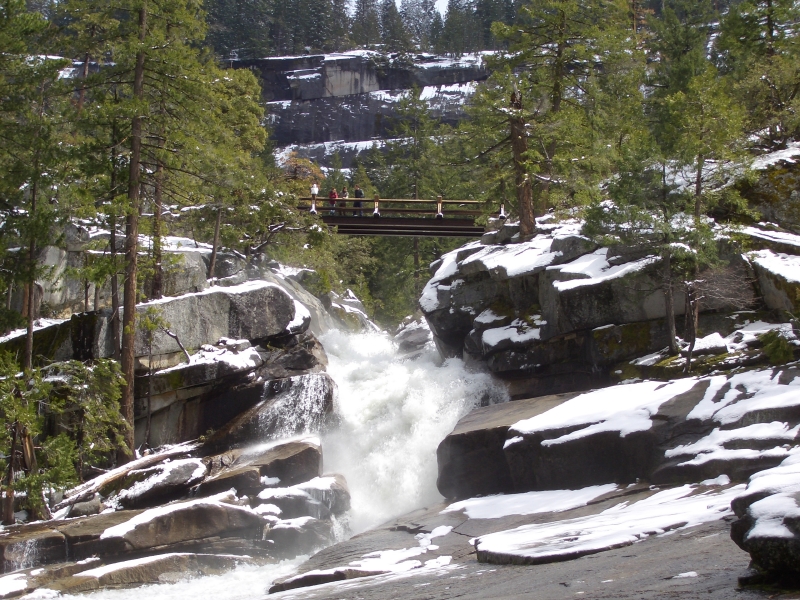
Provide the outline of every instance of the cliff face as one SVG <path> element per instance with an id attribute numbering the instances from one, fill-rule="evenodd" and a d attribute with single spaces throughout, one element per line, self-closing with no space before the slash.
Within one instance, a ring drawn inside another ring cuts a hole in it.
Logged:
<path id="1" fill-rule="evenodd" d="M 484 363 L 491 372 L 508 382 L 512 397 L 522 398 L 601 387 L 624 379 L 668 379 L 681 376 L 686 358 L 669 356 L 659 257 L 637 254 L 626 248 L 599 248 L 580 234 L 580 221 L 557 222 L 548 217 L 538 219 L 536 236 L 520 241 L 516 226 L 510 224 L 442 257 L 430 266 L 433 275 L 419 301 L 441 353 L 447 356 L 460 356 Z M 762 311 L 741 312 L 724 302 L 708 301 L 704 304 L 695 356 L 706 356 L 693 362 L 694 372 L 709 372 L 768 360 L 759 348 L 761 337 L 770 329 L 786 330 L 787 337 L 794 335 L 782 312 L 793 308 L 797 290 L 800 236 L 764 225 L 744 228 L 750 247 L 763 249 L 727 257 L 741 282 L 740 294 L 753 297 L 752 306 Z M 684 299 L 681 287 L 675 286 L 675 314 L 683 315 Z M 780 248 L 772 251 L 773 238 L 781 240 Z M 677 320 L 681 335 L 683 318 Z"/>
<path id="2" fill-rule="evenodd" d="M 262 82 L 263 98 L 267 105 L 271 136 L 280 149 L 291 150 L 326 165 L 331 155 L 320 144 L 335 142 L 348 145 L 340 149 L 345 168 L 360 151 L 370 148 L 374 140 L 389 137 L 396 105 L 414 87 L 421 89 L 421 97 L 428 102 L 433 116 L 448 124 L 455 124 L 464 118 L 463 103 L 473 93 L 475 84 L 489 77 L 480 53 L 456 59 L 421 54 L 412 58 L 366 51 L 355 51 L 341 54 L 269 58 L 253 60 L 231 61 L 231 67 L 251 69 Z"/>

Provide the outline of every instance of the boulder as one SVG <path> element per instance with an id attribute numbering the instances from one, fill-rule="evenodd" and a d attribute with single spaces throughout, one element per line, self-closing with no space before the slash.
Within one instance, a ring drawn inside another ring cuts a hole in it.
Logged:
<path id="1" fill-rule="evenodd" d="M 141 512 L 122 522 L 105 530 L 100 536 L 100 541 L 113 542 L 119 540 L 126 551 L 141 551 L 159 547 L 167 548 L 189 542 L 194 542 L 216 538 L 261 539 L 265 524 L 262 518 L 249 508 L 228 503 L 236 500 L 232 494 L 225 493 L 209 498 L 203 498 L 170 504 Z"/>
<path id="2" fill-rule="evenodd" d="M 295 519 L 280 520 L 273 524 L 265 534 L 265 539 L 270 540 L 274 543 L 274 553 L 280 557 L 292 557 L 302 554 L 309 554 L 318 549 L 329 544 L 332 539 L 332 524 L 328 521 L 318 520 L 311 517 L 300 517 Z"/>
<path id="3" fill-rule="evenodd" d="M 258 369 L 258 375 L 266 379 L 281 379 L 294 376 L 324 371 L 328 363 L 328 358 L 322 345 L 312 333 L 302 333 L 304 334 L 289 337 L 285 342 L 271 344 L 268 350 L 264 352 L 264 365 Z"/>
<path id="4" fill-rule="evenodd" d="M 126 509 L 148 508 L 174 500 L 186 494 L 190 488 L 205 477 L 207 469 L 206 465 L 202 460 L 195 458 L 172 460 L 167 459 L 162 463 L 148 468 L 130 471 L 122 484 L 122 489 L 109 500 Z"/>
<path id="5" fill-rule="evenodd" d="M 210 443 L 216 448 L 227 448 L 240 447 L 264 441 L 274 437 L 286 437 L 302 433 L 312 433 L 320 430 L 328 414 L 333 410 L 334 382 L 326 373 L 314 373 L 284 379 L 268 381 L 262 385 L 261 401 L 249 410 L 243 412 L 214 434 L 210 439 Z"/>
<path id="6" fill-rule="evenodd" d="M 318 477 L 306 482 L 287 488 L 280 488 L 266 489 L 259 493 L 257 498 L 260 503 L 277 506 L 280 510 L 280 516 L 284 519 L 291 519 L 303 516 L 310 516 L 316 519 L 328 519 L 332 514 L 339 515 L 350 509 L 350 494 L 345 480 L 340 474 L 331 476 Z"/>
<path id="7" fill-rule="evenodd" d="M 173 331 L 178 332 L 182 343 L 187 349 L 198 349 L 204 344 L 216 343 L 220 338 L 246 339 L 252 341 L 266 340 L 284 332 L 295 317 L 295 302 L 282 288 L 267 282 L 257 281 L 227 288 L 211 288 L 203 292 L 149 302 L 136 306 L 140 318 L 144 318 L 148 310 L 154 309 Z M 135 341 L 136 356 L 160 355 L 181 352 L 176 340 L 159 330 L 153 333 L 152 345 L 148 340 L 145 332 L 140 330 Z"/>
<path id="8" fill-rule="evenodd" d="M 47 589 L 66 594 L 76 594 L 101 589 L 163 583 L 172 583 L 192 577 L 207 575 L 216 575 L 232 569 L 247 560 L 239 556 L 181 553 L 157 554 L 156 555 L 99 566 L 84 570 L 71 576 L 46 584 Z"/>
<path id="9" fill-rule="evenodd" d="M 269 484 L 260 481 L 261 488 L 278 485 L 289 486 L 311 480 L 320 475 L 322 466 L 322 454 L 318 438 L 306 438 L 290 441 L 270 442 L 244 449 L 233 450 L 206 458 L 211 477 L 207 481 L 210 485 L 228 472 L 239 474 L 251 469 L 257 469 L 260 478 L 267 478 L 274 482 Z M 254 475 L 240 475 L 248 482 Z"/>
<path id="10" fill-rule="evenodd" d="M 749 553 L 755 566 L 772 577 L 793 584 L 800 578 L 800 457 L 796 450 L 778 466 L 755 474 L 751 477 L 744 493 L 732 501 L 731 505 L 738 519 L 731 525 L 731 537 L 738 546 Z"/>
<path id="11" fill-rule="evenodd" d="M 759 286 L 766 306 L 771 309 L 796 313 L 800 308 L 800 256 L 796 256 L 767 250 L 761 250 L 747 255 L 758 279 Z"/>
<path id="12" fill-rule="evenodd" d="M 439 463 L 438 487 L 443 496 L 456 498 L 510 491 L 577 489 L 592 485 L 612 483 L 625 484 L 644 479 L 656 484 L 677 484 L 714 479 L 723 475 L 740 482 L 759 470 L 773 467 L 789 455 L 800 425 L 800 397 L 797 393 L 800 370 L 794 365 L 775 370 L 765 369 L 664 382 L 648 381 L 559 397 L 539 398 L 477 409 L 462 419 L 436 450 Z"/>
<path id="13" fill-rule="evenodd" d="M 503 449 L 509 428 L 518 421 L 543 413 L 575 396 L 575 394 L 564 394 L 509 402 L 475 409 L 459 421 L 455 428 L 437 447 L 438 476 L 437 487 L 442 495 L 448 498 L 465 498 L 478 495 L 512 492 L 514 486 Z"/>
<path id="14" fill-rule="evenodd" d="M 256 494 L 263 489 L 264 485 L 261 480 L 260 468 L 253 466 L 244 466 L 236 468 L 226 469 L 214 477 L 208 478 L 196 487 L 195 492 L 195 497 L 204 497 L 209 496 L 234 489 L 239 496 Z"/>
<path id="15" fill-rule="evenodd" d="M 431 332 L 426 322 L 415 320 L 401 324 L 394 336 L 395 343 L 397 343 L 399 352 L 404 353 L 408 353 L 418 351 L 425 347 L 432 339 Z"/>

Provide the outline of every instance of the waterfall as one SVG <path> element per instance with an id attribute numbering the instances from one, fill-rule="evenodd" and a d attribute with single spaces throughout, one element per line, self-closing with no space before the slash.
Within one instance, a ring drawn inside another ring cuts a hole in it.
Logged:
<path id="1" fill-rule="evenodd" d="M 322 434 L 324 470 L 345 475 L 352 496 L 350 522 L 354 534 L 412 510 L 442 500 L 436 488 L 437 469 L 436 448 L 460 418 L 477 405 L 506 401 L 506 391 L 487 374 L 470 372 L 460 359 L 449 359 L 442 363 L 432 343 L 414 360 L 400 360 L 393 342 L 385 334 L 375 333 L 354 334 L 332 331 L 321 338 L 329 358 L 328 372 L 338 385 L 334 405 L 339 426 Z"/>
<path id="2" fill-rule="evenodd" d="M 321 437 L 325 472 L 345 475 L 351 494 L 351 509 L 345 519 L 333 520 L 337 539 L 360 532 L 415 509 L 442 500 L 436 488 L 437 469 L 436 448 L 461 417 L 476 406 L 506 401 L 506 390 L 485 373 L 472 373 L 459 358 L 441 361 L 432 344 L 413 360 L 402 360 L 389 336 L 379 333 L 351 334 L 333 330 L 320 338 L 329 358 L 328 373 L 337 385 L 334 402 L 335 419 L 325 421 L 310 392 L 331 391 L 323 376 L 292 379 L 292 386 L 272 391 L 277 394 L 288 390 L 286 402 L 276 403 L 263 426 L 268 431 L 281 430 L 292 436 L 299 431 L 313 432 L 322 427 Z M 222 600 L 262 600 L 271 581 L 292 573 L 305 557 L 273 565 L 240 567 L 226 574 L 140 588 L 113 590 L 108 589 L 85 595 L 65 598 L 107 600 L 137 600 L 144 594 L 152 600 L 193 600 L 199 597 L 213 597 Z"/>

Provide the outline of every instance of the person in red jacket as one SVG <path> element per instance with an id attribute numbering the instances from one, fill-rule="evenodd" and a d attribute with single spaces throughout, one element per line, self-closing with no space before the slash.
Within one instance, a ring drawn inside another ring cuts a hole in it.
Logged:
<path id="1" fill-rule="evenodd" d="M 330 215 L 336 215 L 336 209 L 337 203 L 336 201 L 339 197 L 336 189 L 332 188 L 330 192 L 328 197 L 329 199 Z"/>

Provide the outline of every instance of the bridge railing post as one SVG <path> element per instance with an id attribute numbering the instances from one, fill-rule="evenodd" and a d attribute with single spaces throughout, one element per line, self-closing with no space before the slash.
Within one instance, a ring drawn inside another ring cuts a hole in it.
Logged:
<path id="1" fill-rule="evenodd" d="M 377 218 L 381 216 L 380 213 L 380 199 L 378 195 L 375 195 L 374 200 L 374 206 L 373 217 Z"/>
<path id="2" fill-rule="evenodd" d="M 440 194 L 438 197 L 437 195 L 437 211 L 436 218 L 439 219 L 443 219 L 443 201 L 442 203 L 443 198 Z"/>
<path id="3" fill-rule="evenodd" d="M 311 204 L 310 213 L 313 214 L 317 214 L 316 203 L 316 194 L 312 194 L 311 199 Z"/>
<path id="4" fill-rule="evenodd" d="M 504 207 L 504 203 L 501 203 L 500 211 L 499 213 L 499 217 L 497 217 L 501 220 L 505 220 L 507 219 L 507 215 L 505 213 Z"/>

